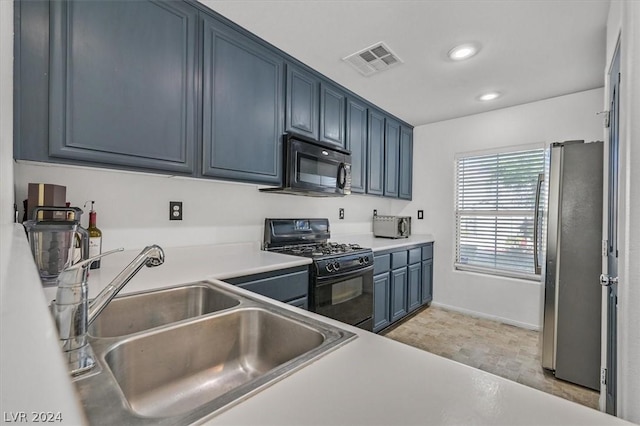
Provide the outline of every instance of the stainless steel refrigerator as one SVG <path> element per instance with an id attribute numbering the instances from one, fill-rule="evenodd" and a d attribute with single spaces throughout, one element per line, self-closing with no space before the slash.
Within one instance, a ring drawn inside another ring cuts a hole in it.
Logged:
<path id="1" fill-rule="evenodd" d="M 552 145 L 550 155 L 546 233 L 546 249 L 542 273 L 544 284 L 541 343 L 542 353 L 542 366 L 555 372 L 557 378 L 594 389 L 599 389 L 601 346 L 601 287 L 599 283 L 602 261 L 603 159 L 603 142 L 569 141 Z"/>

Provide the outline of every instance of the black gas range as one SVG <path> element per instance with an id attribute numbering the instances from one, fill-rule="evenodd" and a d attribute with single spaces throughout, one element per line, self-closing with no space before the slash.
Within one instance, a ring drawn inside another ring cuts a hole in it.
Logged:
<path id="1" fill-rule="evenodd" d="M 283 254 L 308 257 L 313 260 L 310 272 L 309 306 L 311 311 L 371 331 L 372 327 L 373 297 L 373 254 L 371 248 L 363 248 L 356 244 L 343 244 L 328 242 L 330 235 L 329 221 L 325 218 L 315 219 L 265 219 L 264 240 L 264 249 Z"/>

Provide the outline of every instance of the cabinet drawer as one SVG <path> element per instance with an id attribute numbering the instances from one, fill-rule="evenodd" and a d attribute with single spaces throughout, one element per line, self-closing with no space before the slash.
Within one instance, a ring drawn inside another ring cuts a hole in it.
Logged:
<path id="1" fill-rule="evenodd" d="M 417 263 L 421 261 L 422 249 L 420 247 L 409 250 L 409 264 L 412 264 Z"/>
<path id="2" fill-rule="evenodd" d="M 374 259 L 374 274 L 377 274 L 382 272 L 386 272 L 390 270 L 390 254 L 384 254 L 386 255 L 375 256 Z"/>
<path id="3" fill-rule="evenodd" d="M 422 248 L 422 260 L 426 260 L 434 258 L 433 257 L 433 244 L 431 243 L 423 247 Z"/>
<path id="4" fill-rule="evenodd" d="M 303 297 L 301 298 L 292 300 L 287 302 L 287 304 L 306 310 L 308 310 L 308 299 L 307 297 Z"/>
<path id="5" fill-rule="evenodd" d="M 391 253 L 392 259 L 392 268 L 394 269 L 402 267 L 407 265 L 407 256 L 408 252 L 406 251 L 401 251 L 399 252 Z"/>
<path id="6" fill-rule="evenodd" d="M 308 293 L 309 276 L 307 267 L 301 268 L 293 268 L 287 272 L 276 275 L 272 272 L 227 279 L 226 282 L 265 296 L 281 301 L 286 302 L 296 299 L 307 297 Z"/>

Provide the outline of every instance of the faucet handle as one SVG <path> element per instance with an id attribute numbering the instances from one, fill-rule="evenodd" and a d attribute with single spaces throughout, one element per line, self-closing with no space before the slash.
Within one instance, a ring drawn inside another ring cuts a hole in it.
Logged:
<path id="1" fill-rule="evenodd" d="M 57 283 L 59 288 L 61 287 L 78 284 L 86 281 L 88 277 L 89 266 L 93 262 L 98 259 L 117 252 L 123 251 L 125 249 L 121 247 L 116 249 L 105 252 L 74 264 L 64 269 L 58 276 Z"/>

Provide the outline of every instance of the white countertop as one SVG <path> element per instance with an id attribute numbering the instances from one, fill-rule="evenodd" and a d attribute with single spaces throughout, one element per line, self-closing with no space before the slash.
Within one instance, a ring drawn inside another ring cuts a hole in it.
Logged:
<path id="1" fill-rule="evenodd" d="M 122 289 L 121 294 L 147 290 L 208 279 L 226 279 L 239 276 L 255 274 L 310 264 L 312 259 L 301 257 L 285 255 L 260 250 L 259 243 L 239 243 L 234 244 L 182 247 L 170 247 L 164 248 L 165 256 L 165 262 L 161 267 L 141 269 L 135 277 Z M 93 298 L 138 254 L 140 250 L 126 250 L 108 256 L 102 259 L 100 269 L 90 270 L 89 285 L 89 297 Z M 55 287 L 49 287 L 45 289 L 46 299 L 51 302 L 55 297 Z"/>
<path id="2" fill-rule="evenodd" d="M 357 333 L 357 338 L 270 387 L 211 419 L 207 424 L 214 425 L 388 425 L 393 424 L 580 425 L 629 424 L 621 420 L 588 408 L 493 375 L 311 313 L 307 314 Z M 68 377 L 57 340 L 57 333 L 47 307 L 51 288 L 43 292 L 21 226 L 4 226 L 0 240 L 2 277 L 0 289 L 2 412 L 13 413 L 39 411 L 61 412 L 65 424 L 83 424 L 83 413 Z M 166 248 L 166 263 L 159 268 L 143 268 L 123 291 L 131 292 L 213 278 L 225 278 L 308 264 L 308 259 L 279 255 L 260 251 L 257 244 L 235 244 L 222 246 Z M 95 293 L 129 262 L 137 252 L 124 252 L 105 259 L 100 270 L 92 272 L 90 280 L 91 294 Z M 402 245 L 433 241 L 415 235 L 416 241 L 397 241 Z M 395 240 L 384 240 L 376 250 L 388 249 Z M 361 245 L 372 247 L 363 235 Z"/>
<path id="3" fill-rule="evenodd" d="M 412 235 L 406 238 L 402 238 L 394 239 L 390 238 L 374 237 L 373 234 L 355 234 L 351 235 L 344 235 L 336 236 L 330 240 L 334 242 L 358 244 L 361 246 L 370 248 L 375 252 L 399 248 L 419 244 L 434 242 L 433 236 L 429 234 L 420 234 Z"/>

